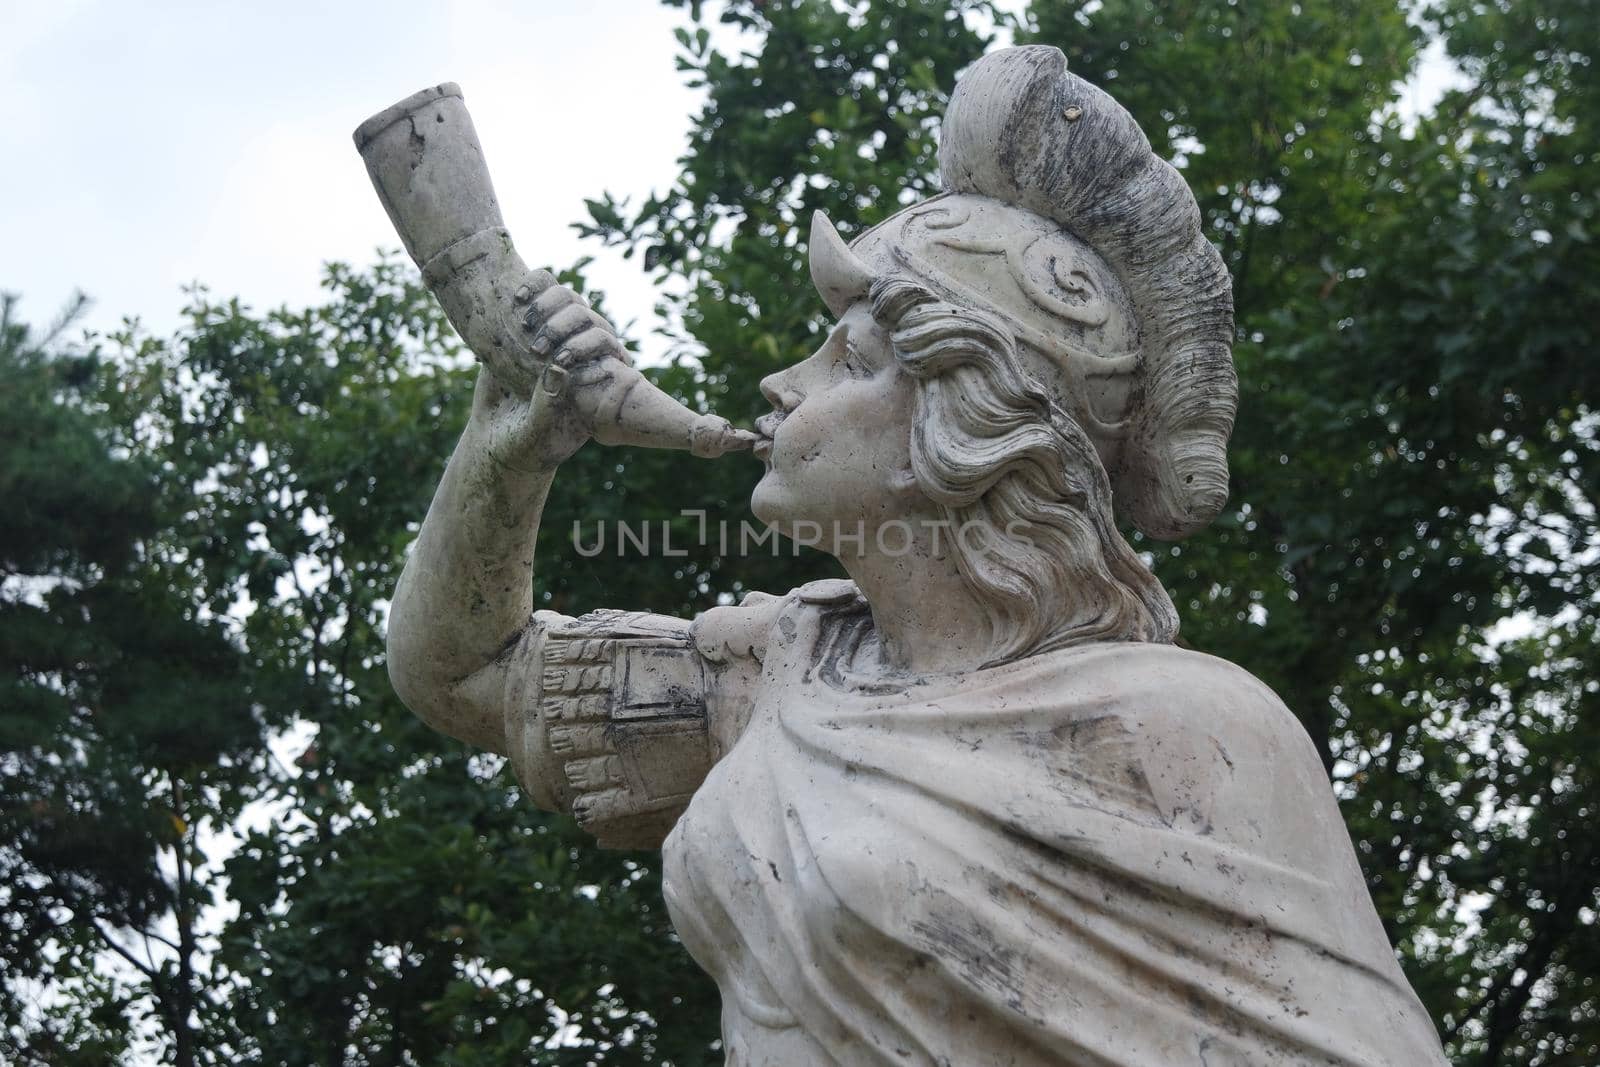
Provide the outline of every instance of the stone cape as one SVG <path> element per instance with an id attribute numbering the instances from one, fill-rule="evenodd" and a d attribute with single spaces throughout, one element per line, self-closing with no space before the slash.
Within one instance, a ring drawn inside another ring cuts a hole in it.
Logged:
<path id="1" fill-rule="evenodd" d="M 850 666 L 875 654 L 864 601 L 819 606 L 792 597 L 776 618 L 747 728 L 705 781 L 663 847 L 665 897 L 675 926 L 696 960 L 716 978 L 724 996 L 723 1033 L 729 1064 L 1021 1064 L 1218 1067 L 1248 1064 L 1443 1065 L 1435 1032 L 1392 955 L 1319 761 L 1301 726 L 1271 691 L 1239 667 L 1161 644 L 1093 643 L 901 688 L 870 684 Z"/>

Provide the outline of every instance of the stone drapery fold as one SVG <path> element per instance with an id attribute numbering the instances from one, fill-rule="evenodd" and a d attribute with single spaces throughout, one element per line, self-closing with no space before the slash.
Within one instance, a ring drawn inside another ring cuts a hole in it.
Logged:
<path id="1" fill-rule="evenodd" d="M 865 612 L 797 606 L 777 621 L 749 728 L 702 786 L 664 848 L 667 901 L 684 943 L 722 986 L 728 1063 L 1092 1065 L 1096 1067 L 1218 1067 L 1249 1064 L 1443 1065 L 1433 1027 L 1396 964 L 1363 883 L 1348 836 L 1309 738 L 1272 692 L 1245 672 L 1220 660 L 1162 645 L 1090 644 L 900 690 L 854 683 L 848 662 L 872 641 Z"/>

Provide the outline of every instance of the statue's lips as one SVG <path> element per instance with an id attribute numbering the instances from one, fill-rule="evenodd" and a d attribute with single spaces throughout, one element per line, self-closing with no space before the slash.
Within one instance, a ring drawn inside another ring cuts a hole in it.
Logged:
<path id="1" fill-rule="evenodd" d="M 753 427 L 758 437 L 752 448 L 754 455 L 765 463 L 769 459 L 777 430 L 786 416 L 784 412 L 773 412 L 757 419 Z"/>

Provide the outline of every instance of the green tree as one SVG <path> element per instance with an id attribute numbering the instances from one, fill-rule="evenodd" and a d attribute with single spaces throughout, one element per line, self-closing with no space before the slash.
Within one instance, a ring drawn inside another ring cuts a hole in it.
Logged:
<path id="1" fill-rule="evenodd" d="M 125 1054 L 139 1032 L 149 1032 L 175 1065 L 216 1062 L 203 1035 L 227 1028 L 221 1000 L 197 968 L 206 948 L 202 913 L 220 898 L 199 839 L 230 826 L 240 811 L 241 770 L 259 752 L 261 740 L 235 643 L 220 619 L 187 596 L 188 585 L 168 580 L 183 552 L 175 533 L 185 519 L 179 488 L 127 447 L 134 430 L 109 417 L 94 356 L 66 351 L 60 340 L 74 313 L 40 338 L 14 318 L 14 298 L 6 296 L 0 316 L 0 380 L 8 406 L 0 437 L 0 630 L 0 904 L 0 1053 L 16 1064 L 100 1064 Z"/>
<path id="2" fill-rule="evenodd" d="M 465 415 L 472 374 L 438 307 L 409 270 L 387 260 L 365 273 L 330 267 L 326 304 L 262 314 L 199 294 L 172 343 L 129 346 L 118 355 L 125 417 L 142 425 L 138 451 L 159 467 L 187 471 L 192 570 L 180 576 L 212 612 L 236 616 L 259 718 L 276 735 L 279 755 L 256 762 L 240 839 L 224 867 L 237 913 L 221 933 L 212 973 L 236 1023 L 228 1061 L 278 1064 L 584 1062 L 627 1056 L 694 1064 L 706 1060 L 715 1002 L 668 933 L 653 872 L 634 858 L 587 848 L 571 819 L 543 816 L 523 802 L 495 759 L 430 731 L 397 702 L 383 668 L 381 624 L 400 566 Z"/>

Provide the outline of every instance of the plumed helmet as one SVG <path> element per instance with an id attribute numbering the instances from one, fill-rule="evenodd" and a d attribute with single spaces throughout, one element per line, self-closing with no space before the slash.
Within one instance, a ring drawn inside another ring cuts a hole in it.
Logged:
<path id="1" fill-rule="evenodd" d="M 944 118 L 939 159 L 945 193 L 914 205 L 845 246 L 824 216 L 815 219 L 811 251 L 813 280 L 835 314 L 864 295 L 873 278 L 889 272 L 909 274 L 951 304 L 979 307 L 1007 324 L 1056 400 L 1089 434 L 1110 477 L 1118 511 L 1148 536 L 1173 541 L 1201 529 L 1217 515 L 1227 499 L 1227 445 L 1238 400 L 1231 356 L 1233 329 L 1231 282 L 1219 256 L 1201 234 L 1198 205 L 1177 170 L 1155 155 L 1133 118 L 1107 94 L 1067 71 L 1065 55 L 1053 46 L 1028 46 L 993 52 L 975 64 L 959 82 Z"/>

